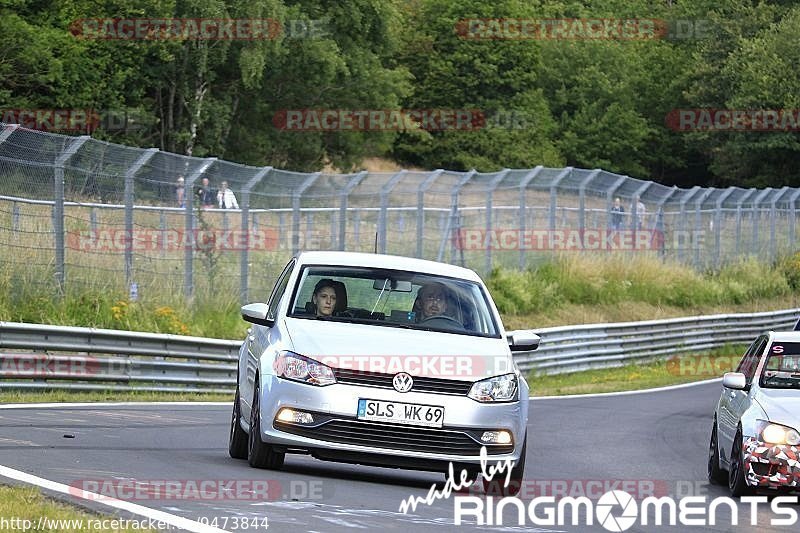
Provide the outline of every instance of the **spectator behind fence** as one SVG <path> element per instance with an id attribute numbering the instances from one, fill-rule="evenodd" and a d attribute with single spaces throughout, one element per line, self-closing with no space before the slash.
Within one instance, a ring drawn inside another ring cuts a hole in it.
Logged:
<path id="1" fill-rule="evenodd" d="M 635 203 L 636 213 L 635 219 L 633 222 L 633 229 L 640 230 L 644 228 L 646 223 L 646 217 L 647 213 L 645 204 L 641 200 L 637 195 L 633 200 L 634 205 Z M 633 204 L 631 208 L 633 212 Z"/>
<path id="2" fill-rule="evenodd" d="M 219 203 L 219 208 L 230 209 L 240 209 L 234 193 L 231 189 L 228 188 L 228 183 L 223 180 L 221 188 L 217 195 L 218 205 Z"/>
<path id="3" fill-rule="evenodd" d="M 177 180 L 175 189 L 176 197 L 176 201 L 179 208 L 185 208 L 185 186 L 184 181 L 185 181 L 183 176 L 179 176 Z"/>
<path id="4" fill-rule="evenodd" d="M 612 229 L 616 230 L 620 230 L 623 226 L 623 222 L 625 213 L 624 207 L 621 205 L 621 201 L 619 197 L 614 199 L 614 203 L 611 209 L 611 225 Z"/>
<path id="5" fill-rule="evenodd" d="M 202 178 L 202 187 L 197 190 L 197 195 L 199 199 L 200 203 L 203 208 L 210 208 L 215 206 L 214 198 L 214 194 L 209 184 L 209 178 Z"/>

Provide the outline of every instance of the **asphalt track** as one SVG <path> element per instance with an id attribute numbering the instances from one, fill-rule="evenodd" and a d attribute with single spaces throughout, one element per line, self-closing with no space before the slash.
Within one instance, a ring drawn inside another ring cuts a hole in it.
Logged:
<path id="1" fill-rule="evenodd" d="M 227 531 L 264 531 L 263 520 L 254 526 L 253 520 L 267 518 L 270 532 L 353 531 L 609 531 L 594 520 L 589 527 L 584 516 L 574 527 L 568 514 L 564 526 L 536 526 L 526 517 L 524 526 L 518 526 L 516 512 L 505 511 L 506 526 L 490 526 L 454 525 L 454 496 L 401 514 L 400 503 L 412 495 L 425 497 L 432 483 L 444 486 L 442 474 L 331 463 L 290 454 L 282 471 L 257 470 L 227 455 L 230 405 L 131 405 L 0 409 L 0 465 L 71 486 L 91 489 L 106 484 L 99 492 L 188 519 L 210 522 Z M 683 388 L 636 394 L 535 400 L 531 404 L 524 499 L 566 491 L 577 497 L 582 491 L 623 489 L 637 496 L 703 496 L 709 499 L 727 495 L 726 489 L 706 483 L 706 456 L 713 409 L 720 390 L 719 381 Z M 767 504 L 758 505 L 758 526 L 752 526 L 749 506 L 739 504 L 739 526 L 732 526 L 730 510 L 720 507 L 715 526 L 669 526 L 641 525 L 641 516 L 628 531 L 756 531 L 781 532 L 798 531 L 798 526 L 770 526 L 771 518 L 786 518 L 772 512 Z M 179 493 L 151 495 L 141 487 L 160 487 L 166 482 L 182 482 Z M 247 489 L 256 481 L 269 480 L 268 498 Z M 114 511 L 99 503 L 80 501 L 81 505 L 107 513 Z M 210 482 L 203 493 L 188 490 L 201 481 Z M 79 502 L 78 497 L 59 495 L 63 499 Z M 620 516 L 623 509 L 616 507 L 611 516 Z M 140 489 L 131 497 L 134 481 Z M 13 482 L 0 476 L 0 482 Z"/>

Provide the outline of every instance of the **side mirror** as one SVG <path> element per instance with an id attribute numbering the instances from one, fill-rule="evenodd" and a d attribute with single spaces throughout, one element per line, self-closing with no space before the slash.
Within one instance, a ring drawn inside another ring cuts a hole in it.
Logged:
<path id="1" fill-rule="evenodd" d="M 275 321 L 267 319 L 269 312 L 269 306 L 265 303 L 252 303 L 241 307 L 241 315 L 244 320 L 252 323 L 269 327 L 273 326 Z"/>
<path id="2" fill-rule="evenodd" d="M 518 331 L 514 331 L 507 335 L 507 341 L 512 352 L 523 351 L 532 351 L 537 349 L 542 338 L 530 330 L 520 330 Z"/>
<path id="3" fill-rule="evenodd" d="M 743 373 L 733 372 L 729 372 L 724 374 L 722 383 L 724 387 L 735 390 L 745 390 L 747 387 L 746 381 L 746 377 Z"/>

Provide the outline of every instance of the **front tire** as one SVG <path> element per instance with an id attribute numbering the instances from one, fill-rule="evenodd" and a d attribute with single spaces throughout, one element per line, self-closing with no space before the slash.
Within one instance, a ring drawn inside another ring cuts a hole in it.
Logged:
<path id="1" fill-rule="evenodd" d="M 240 396 L 238 384 L 237 385 L 233 408 L 230 433 L 229 438 L 229 456 L 236 459 L 248 459 L 248 434 L 242 429 L 240 421 L 241 417 L 240 404 Z"/>
<path id="2" fill-rule="evenodd" d="M 746 479 L 744 471 L 743 448 L 743 441 L 741 429 L 736 433 L 731 453 L 728 481 L 729 489 L 732 496 L 737 497 L 753 494 L 755 490 L 748 485 Z"/>
<path id="3" fill-rule="evenodd" d="M 719 463 L 719 452 L 717 432 L 717 424 L 715 419 L 712 429 L 709 447 L 709 452 L 707 474 L 709 482 L 714 485 L 725 485 L 728 480 L 728 476 L 725 471 L 720 468 Z"/>
<path id="4" fill-rule="evenodd" d="M 261 438 L 260 393 L 259 377 L 256 376 L 253 401 L 251 409 L 250 426 L 250 431 L 248 437 L 248 461 L 251 466 L 257 468 L 263 468 L 275 470 L 280 470 L 284 463 L 285 453 L 275 452 L 271 445 L 264 443 Z"/>

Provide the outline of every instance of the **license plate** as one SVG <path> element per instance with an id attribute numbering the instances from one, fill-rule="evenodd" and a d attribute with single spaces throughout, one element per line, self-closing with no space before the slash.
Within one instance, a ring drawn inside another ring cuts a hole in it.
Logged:
<path id="1" fill-rule="evenodd" d="M 401 424 L 441 428 L 443 423 L 444 407 L 402 403 L 398 402 L 363 399 L 359 399 L 357 418 L 361 420 L 377 421 Z"/>

